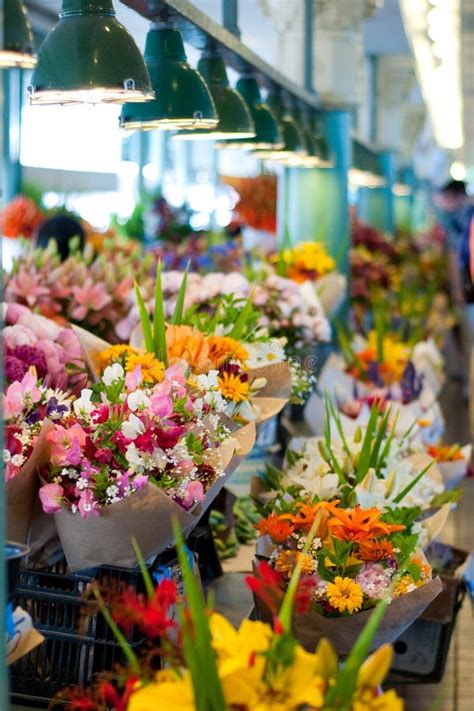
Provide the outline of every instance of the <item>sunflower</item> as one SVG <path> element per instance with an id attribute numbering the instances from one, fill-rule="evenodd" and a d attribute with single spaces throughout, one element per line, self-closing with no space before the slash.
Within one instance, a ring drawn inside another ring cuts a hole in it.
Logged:
<path id="1" fill-rule="evenodd" d="M 242 402 L 248 399 L 250 388 L 248 380 L 242 380 L 239 375 L 229 372 L 222 372 L 218 378 L 219 388 L 224 398 L 233 402 L 238 403 Z"/>
<path id="2" fill-rule="evenodd" d="M 213 367 L 218 368 L 228 360 L 233 359 L 241 362 L 242 363 L 248 359 L 249 355 L 248 351 L 241 345 L 239 341 L 227 336 L 210 336 L 207 340 L 209 348 L 209 357 Z"/>
<path id="3" fill-rule="evenodd" d="M 133 347 L 126 344 L 119 344 L 117 345 L 113 345 L 97 354 L 97 363 L 98 367 L 101 372 L 108 366 L 116 362 L 120 362 L 123 366 L 128 356 L 134 354 L 138 354 L 138 351 Z"/>
<path id="4" fill-rule="evenodd" d="M 209 369 L 209 348 L 206 337 L 199 331 L 193 329 L 189 326 L 184 326 L 168 325 L 166 331 L 166 338 L 168 357 L 170 361 L 184 359 L 190 366 L 194 373 L 206 373 Z"/>
<path id="5" fill-rule="evenodd" d="M 374 540 L 372 541 L 364 541 L 360 543 L 358 552 L 357 554 L 360 559 L 364 561 L 377 561 L 386 559 L 394 556 L 394 549 L 392 543 L 387 540 Z"/>
<path id="6" fill-rule="evenodd" d="M 363 597 L 361 586 L 350 578 L 337 576 L 333 583 L 328 583 L 327 588 L 327 599 L 333 608 L 340 612 L 348 612 L 351 614 L 358 611 L 362 607 Z"/>
<path id="7" fill-rule="evenodd" d="M 302 560 L 301 574 L 311 574 L 314 569 L 312 557 L 297 550 L 285 550 L 280 553 L 277 558 L 275 564 L 276 569 L 281 573 L 290 578 L 298 562 Z"/>
<path id="8" fill-rule="evenodd" d="M 160 361 L 151 353 L 131 353 L 127 356 L 126 361 L 125 368 L 127 372 L 131 372 L 138 366 L 140 366 L 143 380 L 146 383 L 157 383 L 163 381 L 164 377 L 165 368 L 164 364 Z"/>

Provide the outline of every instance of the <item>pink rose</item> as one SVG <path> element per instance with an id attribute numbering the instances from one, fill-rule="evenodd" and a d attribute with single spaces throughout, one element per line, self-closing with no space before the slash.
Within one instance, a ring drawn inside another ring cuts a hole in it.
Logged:
<path id="1" fill-rule="evenodd" d="M 64 491 L 63 487 L 58 484 L 51 483 L 42 486 L 39 491 L 39 495 L 44 513 L 53 514 L 61 510 L 61 503 L 63 499 Z"/>

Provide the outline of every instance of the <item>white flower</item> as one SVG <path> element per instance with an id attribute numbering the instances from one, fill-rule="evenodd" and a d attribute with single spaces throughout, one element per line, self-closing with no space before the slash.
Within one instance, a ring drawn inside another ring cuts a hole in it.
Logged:
<path id="1" fill-rule="evenodd" d="M 275 338 L 268 341 L 257 342 L 252 344 L 246 344 L 246 348 L 249 354 L 246 364 L 248 368 L 255 368 L 278 363 L 285 361 L 286 357 L 284 348 L 284 344 L 281 339 L 275 339 Z"/>
<path id="2" fill-rule="evenodd" d="M 25 459 L 24 455 L 20 454 L 17 454 L 12 457 L 11 458 L 11 464 L 16 467 L 19 467 L 24 463 Z"/>
<path id="3" fill-rule="evenodd" d="M 86 489 L 89 483 L 87 479 L 83 477 L 81 477 L 77 480 L 76 485 L 77 489 L 82 490 Z"/>
<path id="4" fill-rule="evenodd" d="M 107 366 L 103 374 L 102 379 L 103 383 L 108 387 L 117 381 L 124 377 L 124 370 L 120 363 L 114 363 L 114 364 Z"/>
<path id="5" fill-rule="evenodd" d="M 11 460 L 11 454 L 9 450 L 7 449 L 3 449 L 3 462 L 5 463 L 9 463 Z"/>
<path id="6" fill-rule="evenodd" d="M 145 431 L 144 425 L 138 417 L 132 413 L 130 415 L 128 420 L 122 423 L 121 430 L 124 436 L 128 439 L 133 440 Z"/>
<path id="7" fill-rule="evenodd" d="M 197 376 L 196 380 L 198 387 L 205 390 L 214 389 L 218 389 L 218 378 L 219 370 L 211 370 L 206 374 L 202 374 Z"/>
<path id="8" fill-rule="evenodd" d="M 139 469 L 144 467 L 144 461 L 139 452 L 139 451 L 134 443 L 131 443 L 127 448 L 125 455 L 126 459 L 130 464 L 132 469 Z"/>
<path id="9" fill-rule="evenodd" d="M 165 452 L 160 448 L 158 447 L 153 450 L 153 452 L 151 455 L 151 459 L 155 466 L 159 469 L 164 469 L 168 462 L 168 458 Z"/>
<path id="10" fill-rule="evenodd" d="M 80 397 L 73 402 L 73 406 L 76 416 L 80 417 L 85 418 L 89 417 L 92 411 L 96 408 L 95 404 L 91 402 L 91 398 L 93 391 L 90 389 L 86 388 L 81 391 Z"/>
<path id="11" fill-rule="evenodd" d="M 128 407 L 131 411 L 142 410 L 151 406 L 151 402 L 147 395 L 143 391 L 139 390 L 135 390 L 135 391 L 129 394 L 127 400 Z"/>

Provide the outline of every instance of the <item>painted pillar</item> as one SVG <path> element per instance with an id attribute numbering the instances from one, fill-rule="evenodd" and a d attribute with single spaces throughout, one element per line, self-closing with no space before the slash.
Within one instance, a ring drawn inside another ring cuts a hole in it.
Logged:
<path id="1" fill-rule="evenodd" d="M 389 235 L 393 236 L 395 224 L 394 217 L 394 203 L 393 188 L 395 181 L 395 152 L 386 150 L 378 152 L 382 173 L 385 179 L 386 183 L 383 187 L 375 188 L 359 188 L 357 212 L 361 220 Z"/>
<path id="2" fill-rule="evenodd" d="M 339 271 L 349 275 L 349 259 L 350 237 L 348 206 L 348 172 L 351 161 L 351 146 L 350 133 L 351 117 L 349 109 L 330 109 L 321 114 L 326 136 L 334 162 L 334 167 L 329 169 L 309 169 L 287 168 L 285 172 L 278 208 L 278 232 L 281 241 L 286 236 L 291 243 L 316 240 L 323 242 L 337 262 Z"/>

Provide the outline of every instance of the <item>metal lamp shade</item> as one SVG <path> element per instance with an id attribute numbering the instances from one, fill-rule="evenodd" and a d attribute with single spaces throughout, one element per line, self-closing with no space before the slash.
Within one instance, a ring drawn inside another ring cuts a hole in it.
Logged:
<path id="1" fill-rule="evenodd" d="M 256 157 L 283 162 L 292 161 L 306 155 L 306 150 L 301 129 L 293 117 L 287 113 L 280 97 L 273 95 L 268 100 L 270 107 L 277 118 L 282 139 L 283 145 L 280 150 L 260 151 L 255 152 Z"/>
<path id="2" fill-rule="evenodd" d="M 255 128 L 255 137 L 248 139 L 244 139 L 230 140 L 217 145 L 218 148 L 247 149 L 275 149 L 282 146 L 282 140 L 276 119 L 270 108 L 262 101 L 259 88 L 256 79 L 252 77 L 244 77 L 239 79 L 236 86 L 237 90 L 244 100 L 249 109 Z"/>
<path id="3" fill-rule="evenodd" d="M 157 129 L 168 130 L 191 129 L 196 127 L 208 129 L 215 127 L 219 121 L 213 100 L 205 81 L 199 72 L 187 62 L 181 35 L 179 31 L 169 28 L 152 28 L 147 35 L 145 51 L 145 60 L 156 95 L 152 101 L 146 104 L 127 103 L 123 107 L 119 123 L 126 130 L 150 130 Z"/>
<path id="4" fill-rule="evenodd" d="M 39 50 L 38 61 L 29 90 L 31 104 L 102 103 L 123 103 L 132 99 L 138 102 L 148 101 L 154 97 L 147 69 L 140 52 L 132 36 L 116 19 L 112 0 L 63 0 L 59 22 L 47 36 Z"/>
<path id="5" fill-rule="evenodd" d="M 210 130 L 197 130 L 182 131 L 173 137 L 177 140 L 209 140 L 251 138 L 255 137 L 255 126 L 249 110 L 242 96 L 235 90 L 230 87 L 223 59 L 215 54 L 202 57 L 198 64 L 198 70 L 206 82 L 215 104 L 219 120 L 215 128 Z"/>
<path id="6" fill-rule="evenodd" d="M 3 45 L 0 49 L 0 68 L 33 68 L 36 63 L 36 58 L 34 55 L 34 41 L 32 29 L 22 0 L 4 0 L 4 14 Z"/>

